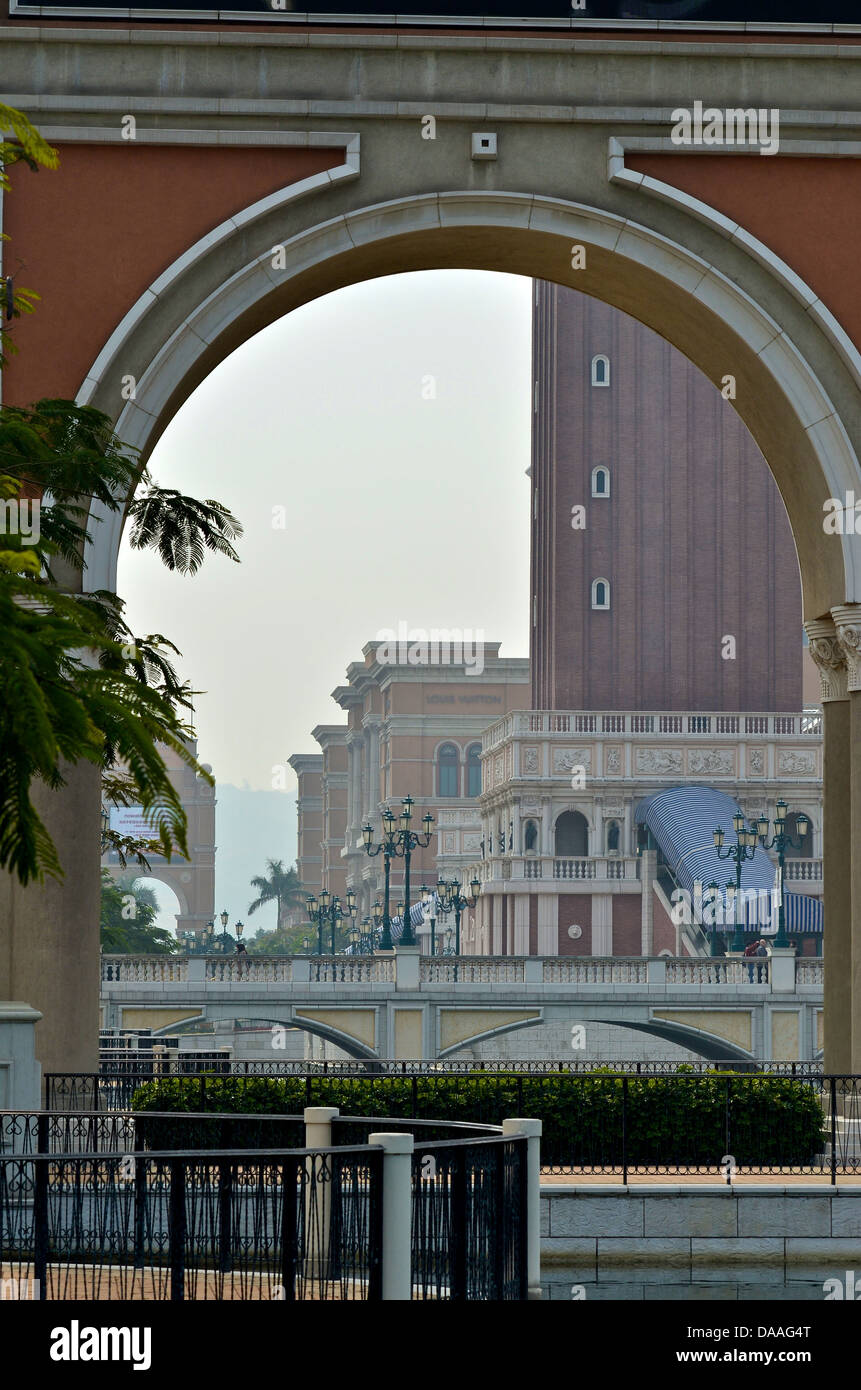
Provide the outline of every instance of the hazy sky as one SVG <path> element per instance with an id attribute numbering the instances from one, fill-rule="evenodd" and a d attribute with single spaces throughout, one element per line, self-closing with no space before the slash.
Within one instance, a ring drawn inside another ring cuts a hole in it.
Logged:
<path id="1" fill-rule="evenodd" d="M 157 482 L 225 503 L 244 524 L 240 566 L 212 555 L 193 579 L 167 574 L 154 554 L 122 548 L 118 587 L 135 633 L 164 632 L 183 652 L 180 668 L 203 693 L 196 704 L 199 755 L 223 782 L 270 790 L 274 771 L 294 752 L 318 751 L 309 731 L 318 723 L 342 723 L 345 717 L 329 696 L 365 643 L 402 620 L 411 626 L 480 629 L 508 655 L 528 655 L 529 461 L 531 388 L 530 280 L 481 272 L 437 271 L 384 278 L 337 292 L 288 315 L 235 352 L 201 385 L 167 428 L 150 462 Z M 287 795 L 296 795 L 292 771 L 288 768 Z"/>

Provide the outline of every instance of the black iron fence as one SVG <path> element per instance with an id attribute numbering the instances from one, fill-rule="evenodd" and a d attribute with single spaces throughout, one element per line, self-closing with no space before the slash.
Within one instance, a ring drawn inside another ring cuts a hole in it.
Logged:
<path id="1" fill-rule="evenodd" d="M 383 1113 L 403 1121 L 439 1117 L 481 1125 L 498 1125 L 508 1115 L 529 1115 L 543 1121 L 542 1162 L 546 1170 L 561 1174 L 608 1174 L 626 1179 L 629 1174 L 772 1174 L 821 1176 L 831 1181 L 861 1174 L 861 1077 L 770 1071 L 754 1075 L 711 1071 L 662 1073 L 513 1071 L 507 1069 L 463 1074 L 446 1071 L 289 1073 L 279 1076 L 240 1073 L 231 1077 L 203 1075 L 168 1082 L 182 1091 L 170 1099 L 158 1092 L 148 1103 L 202 1111 L 299 1111 L 310 1105 L 336 1106 L 344 1112 Z M 63 1093 L 66 1105 L 74 1091 Z"/>
<path id="2" fill-rule="evenodd" d="M 266 1300 L 306 1301 L 378 1298 L 382 1251 L 381 1218 L 382 1151 L 364 1147 L 357 1150 L 278 1152 L 27 1155 L 0 1158 L 0 1262 L 3 1279 L 41 1299 Z"/>
<path id="3" fill-rule="evenodd" d="M 486 1300 L 525 1300 L 527 1296 L 527 1212 L 526 1143 L 498 1137 L 478 1144 L 421 1142 L 412 1156 L 413 1192 L 411 1238 L 414 1299 Z"/>
<path id="4" fill-rule="evenodd" d="M 332 1148 L 191 1148 L 187 1146 L 239 1128 L 253 1144 L 256 1125 L 280 1142 L 304 1123 L 300 1116 L 97 1113 L 0 1112 L 0 1279 L 20 1297 L 67 1299 L 373 1301 L 382 1297 L 386 1243 L 409 1229 L 412 1255 L 406 1288 L 419 1298 L 486 1300 L 526 1298 L 527 1142 L 523 1136 L 503 1136 L 496 1127 L 338 1117 Z M 387 1237 L 382 1220 L 387 1154 L 365 1141 L 370 1133 L 396 1130 L 419 1133 L 408 1204 Z M 171 1137 L 177 1146 L 158 1150 L 150 1140 Z"/>
<path id="5" fill-rule="evenodd" d="M 470 1075 L 591 1075 L 599 1071 L 640 1076 L 673 1076 L 680 1073 L 679 1062 L 616 1061 L 600 1067 L 597 1063 L 565 1059 L 553 1062 L 514 1061 L 505 1063 L 446 1060 L 435 1062 L 413 1061 L 333 1061 L 309 1062 L 296 1060 L 211 1063 L 197 1059 L 156 1057 L 131 1064 L 120 1056 L 101 1060 L 99 1072 L 77 1073 L 48 1073 L 45 1077 L 45 1102 L 48 1109 L 129 1109 L 135 1091 L 145 1082 L 164 1077 L 185 1076 L 276 1077 L 300 1077 L 306 1082 L 310 1101 L 311 1078 L 323 1076 L 335 1078 L 408 1077 L 460 1077 Z M 682 1074 L 707 1075 L 722 1073 L 823 1078 L 821 1062 L 718 1062 L 706 1060 L 683 1064 Z"/>

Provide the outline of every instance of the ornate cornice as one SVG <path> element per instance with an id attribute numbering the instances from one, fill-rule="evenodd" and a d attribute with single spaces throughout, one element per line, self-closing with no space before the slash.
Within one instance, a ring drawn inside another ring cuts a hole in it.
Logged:
<path id="1" fill-rule="evenodd" d="M 821 687 L 821 698 L 823 703 L 848 699 L 847 679 L 848 675 L 846 657 L 839 639 L 835 622 L 830 619 L 818 619 L 805 622 L 804 626 L 808 636 L 810 653 L 818 668 Z"/>

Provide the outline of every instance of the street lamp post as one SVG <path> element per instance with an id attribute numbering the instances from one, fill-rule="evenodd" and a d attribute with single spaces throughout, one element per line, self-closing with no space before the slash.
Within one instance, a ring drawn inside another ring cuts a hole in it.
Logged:
<path id="1" fill-rule="evenodd" d="M 731 948 L 732 952 L 743 952 L 745 948 L 743 924 L 740 913 L 741 893 L 741 873 L 743 863 L 754 858 L 757 841 L 757 832 L 755 828 L 746 826 L 744 814 L 738 810 L 733 817 L 733 824 L 736 834 L 736 843 L 723 850 L 724 832 L 722 827 L 716 828 L 713 833 L 714 845 L 719 859 L 733 862 L 735 869 L 735 914 L 736 924 Z M 714 948 L 715 937 L 713 933 L 713 955 L 717 954 Z M 733 886 L 730 882 L 727 887 Z"/>
<path id="2" fill-rule="evenodd" d="M 461 917 L 464 910 L 468 908 L 474 908 L 481 891 L 481 881 L 474 877 L 469 886 L 472 892 L 465 896 L 461 894 L 461 883 L 456 880 L 446 881 L 440 880 L 441 898 L 438 910 L 444 917 L 453 911 L 455 915 L 455 954 L 460 957 L 461 949 Z"/>
<path id="3" fill-rule="evenodd" d="M 781 797 L 776 804 L 777 814 L 774 821 L 774 835 L 768 843 L 769 826 L 768 817 L 760 816 L 756 825 L 756 833 L 764 849 L 777 849 L 779 869 L 779 894 L 778 931 L 773 943 L 774 949 L 788 948 L 789 944 L 785 929 L 784 872 L 786 850 L 790 847 L 800 849 L 808 833 L 810 823 L 808 817 L 803 813 L 796 814 L 797 839 L 787 833 L 785 829 L 787 814 L 787 804 Z"/>
<path id="4" fill-rule="evenodd" d="M 370 917 L 366 916 L 360 923 L 354 921 L 351 926 L 349 934 L 351 944 L 355 953 L 360 954 L 372 954 L 374 947 L 374 931 L 372 922 Z"/>
<path id="5" fill-rule="evenodd" d="M 373 826 L 369 823 L 363 827 L 363 841 L 365 849 L 370 858 L 382 853 L 384 857 L 384 905 L 382 915 L 382 934 L 379 948 L 383 951 L 391 951 L 393 947 L 391 936 L 390 903 L 390 868 L 391 858 L 394 852 L 395 818 L 388 806 L 382 815 L 383 839 L 374 846 L 373 839 Z"/>
<path id="6" fill-rule="evenodd" d="M 373 846 L 373 827 L 369 824 L 363 828 L 363 838 L 367 853 L 372 856 L 383 851 L 386 871 L 385 898 L 385 910 L 381 950 L 392 950 L 389 911 L 389 868 L 391 858 L 403 858 L 405 867 L 401 946 L 412 947 L 416 944 L 410 921 L 410 868 L 412 852 L 419 847 L 424 848 L 429 846 L 433 829 L 433 817 L 428 811 L 422 819 L 425 832 L 421 833 L 411 830 L 413 799 L 409 795 L 402 800 L 402 809 L 395 829 L 395 817 L 389 808 L 382 814 L 384 838 L 377 846 Z"/>
<path id="7" fill-rule="evenodd" d="M 339 921 L 355 918 L 357 910 L 355 894 L 352 889 L 347 891 L 346 911 L 337 895 L 333 897 L 325 888 L 319 895 L 319 900 L 312 894 L 308 899 L 309 917 L 317 922 L 318 938 L 318 955 L 323 956 L 323 923 L 329 921 L 331 930 L 331 953 L 333 957 L 336 953 L 336 926 Z"/>

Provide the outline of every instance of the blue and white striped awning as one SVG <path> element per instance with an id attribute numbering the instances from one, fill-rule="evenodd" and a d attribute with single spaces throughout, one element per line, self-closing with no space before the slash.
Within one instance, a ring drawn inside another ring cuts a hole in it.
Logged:
<path id="1" fill-rule="evenodd" d="M 737 842 L 732 818 L 740 808 L 733 798 L 718 789 L 699 786 L 683 786 L 662 791 L 640 801 L 635 813 L 636 822 L 647 827 L 679 884 L 695 898 L 697 889 L 713 881 L 723 886 L 734 874 L 734 866 L 719 858 L 713 842 L 713 830 L 720 825 L 725 831 L 724 848 Z M 758 845 L 753 858 L 742 866 L 741 885 L 743 892 L 758 894 L 758 902 L 746 901 L 744 911 L 746 930 L 768 932 L 777 870 L 765 850 Z M 804 932 L 821 932 L 823 928 L 823 906 L 820 900 L 807 895 L 785 892 L 786 928 Z"/>
<path id="2" fill-rule="evenodd" d="M 414 931 L 424 922 L 424 910 L 422 901 L 411 904 L 410 911 L 410 923 Z M 400 916 L 394 916 L 390 918 L 391 928 L 391 936 L 394 945 L 403 935 L 403 923 Z"/>

